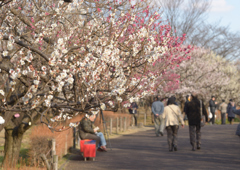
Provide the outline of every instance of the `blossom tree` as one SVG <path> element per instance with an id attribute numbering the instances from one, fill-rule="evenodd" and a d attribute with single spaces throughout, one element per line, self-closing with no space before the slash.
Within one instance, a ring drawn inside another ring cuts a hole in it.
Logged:
<path id="1" fill-rule="evenodd" d="M 182 100 L 182 104 L 184 101 L 183 95 L 195 92 L 202 95 L 205 101 L 210 99 L 211 95 L 215 95 L 217 97 L 224 99 L 230 96 L 236 96 L 237 92 L 239 88 L 239 79 L 238 72 L 234 64 L 224 59 L 220 56 L 218 56 L 209 50 L 201 49 L 203 48 L 199 48 L 190 53 L 191 59 L 183 62 L 173 71 L 180 75 L 180 82 L 179 87 L 176 92 Z"/>
<path id="2" fill-rule="evenodd" d="M 70 119 L 77 114 L 86 112 L 92 109 L 97 109 L 101 106 L 107 105 L 107 109 L 116 110 L 121 103 L 128 101 L 133 97 L 139 98 L 154 92 L 159 83 L 159 78 L 164 74 L 165 70 L 184 61 L 192 47 L 182 47 L 185 37 L 172 37 L 170 26 L 162 24 L 159 14 L 150 10 L 145 1 L 134 1 L 134 4 L 126 0 L 120 1 L 114 0 L 110 1 L 100 0 L 75 0 L 71 3 L 66 3 L 62 0 L 57 1 L 33 0 L 28 1 L 14 0 L 0 8 L 0 21 L 1 25 L 0 32 L 0 50 L 1 54 L 0 63 L 0 71 L 1 84 L 0 88 L 1 110 L 0 116 L 6 121 L 0 125 L 0 130 L 5 129 L 5 144 L 4 148 L 5 156 L 11 166 L 15 165 L 18 159 L 23 134 L 38 120 L 47 125 L 50 129 L 58 131 L 65 130 L 57 126 L 56 121 Z M 163 66 L 154 71 L 149 71 L 157 60 Z"/>

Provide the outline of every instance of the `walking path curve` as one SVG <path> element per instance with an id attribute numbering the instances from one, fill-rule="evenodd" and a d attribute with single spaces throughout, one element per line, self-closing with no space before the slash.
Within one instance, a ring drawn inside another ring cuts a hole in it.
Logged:
<path id="1" fill-rule="evenodd" d="M 178 140 L 178 151 L 174 152 L 169 152 L 167 142 L 166 131 L 163 137 L 156 137 L 153 129 L 119 137 L 120 138 L 111 139 L 112 149 L 107 152 L 97 152 L 96 161 L 90 161 L 84 162 L 82 156 L 79 154 L 71 155 L 69 160 L 65 165 L 63 169 L 70 170 L 82 169 L 95 170 L 102 170 L 107 169 L 111 170 L 116 169 L 154 169 L 152 170 L 161 169 L 167 170 L 182 169 L 192 169 L 196 170 L 200 169 L 229 170 L 240 170 L 240 137 L 235 135 L 237 125 L 209 125 L 202 128 L 202 146 L 201 150 L 191 151 L 191 148 L 189 140 L 188 126 L 179 129 Z"/>

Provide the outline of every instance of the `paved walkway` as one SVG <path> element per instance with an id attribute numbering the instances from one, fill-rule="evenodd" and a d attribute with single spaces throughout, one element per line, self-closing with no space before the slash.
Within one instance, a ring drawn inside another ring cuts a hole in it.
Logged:
<path id="1" fill-rule="evenodd" d="M 169 152 L 167 146 L 166 131 L 163 137 L 156 137 L 153 130 L 144 131 L 133 134 L 123 136 L 115 139 L 111 139 L 112 146 L 112 150 L 109 149 L 108 153 L 97 152 L 96 162 L 89 161 L 85 162 L 80 154 L 72 155 L 66 165 L 65 163 L 64 169 L 69 170 L 83 169 L 94 170 L 100 170 L 107 169 L 111 170 L 116 169 L 154 169 L 152 170 L 161 169 L 167 169 L 171 170 L 178 169 L 191 169 L 195 170 L 202 169 L 227 170 L 240 170 L 240 137 L 236 136 L 235 133 L 237 125 L 207 125 L 202 130 L 202 146 L 201 150 L 191 151 L 191 147 L 189 141 L 188 126 L 179 129 L 178 144 L 178 152 Z"/>

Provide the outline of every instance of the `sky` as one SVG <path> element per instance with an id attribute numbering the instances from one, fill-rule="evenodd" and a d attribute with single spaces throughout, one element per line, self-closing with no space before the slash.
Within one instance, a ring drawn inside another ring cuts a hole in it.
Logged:
<path id="1" fill-rule="evenodd" d="M 240 0 L 212 0 L 211 8 L 209 12 L 208 19 L 207 21 L 210 23 L 215 22 L 213 23 L 220 21 L 220 25 L 225 26 L 229 26 L 230 31 L 235 32 L 239 32 L 240 34 Z"/>

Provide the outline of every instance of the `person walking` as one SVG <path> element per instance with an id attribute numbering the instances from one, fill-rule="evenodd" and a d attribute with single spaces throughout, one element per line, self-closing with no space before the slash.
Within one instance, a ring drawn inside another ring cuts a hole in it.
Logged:
<path id="1" fill-rule="evenodd" d="M 232 99 L 230 99 L 227 107 L 228 120 L 232 126 L 232 121 L 234 121 L 235 115 L 233 111 L 233 106 L 231 106 L 235 104 L 234 103 Z"/>
<path id="2" fill-rule="evenodd" d="M 188 118 L 189 126 L 190 143 L 192 146 L 192 151 L 194 151 L 197 149 L 195 148 L 200 149 L 201 147 L 201 113 L 200 106 L 202 106 L 202 114 L 205 115 L 206 121 L 207 123 L 208 121 L 208 119 L 207 112 L 203 103 L 202 101 L 200 104 L 200 100 L 197 98 L 197 94 L 194 93 L 190 96 L 192 96 L 192 100 L 186 105 L 186 113 Z"/>
<path id="3" fill-rule="evenodd" d="M 165 118 L 165 122 L 167 133 L 167 138 L 169 149 L 170 152 L 175 151 L 177 151 L 177 137 L 179 126 L 179 120 L 183 128 L 184 126 L 184 122 L 180 109 L 175 103 L 175 98 L 169 98 L 168 100 L 168 104 L 164 109 L 163 118 Z"/>
<path id="4" fill-rule="evenodd" d="M 217 106 L 217 102 L 215 100 L 215 96 L 212 96 L 210 101 L 209 102 L 210 112 L 212 113 L 212 117 L 210 121 L 214 126 L 215 120 L 215 111 Z"/>
<path id="5" fill-rule="evenodd" d="M 226 124 L 226 118 L 227 108 L 227 104 L 226 104 L 224 99 L 223 98 L 221 105 L 220 103 L 219 109 L 221 113 L 221 124 L 224 125 Z"/>
<path id="6" fill-rule="evenodd" d="M 133 101 L 130 106 L 129 111 L 131 115 L 132 113 L 135 122 L 135 126 L 137 126 L 137 112 L 138 106 L 136 102 L 134 101 Z"/>
<path id="7" fill-rule="evenodd" d="M 158 97 L 155 97 L 155 100 L 152 105 L 152 113 L 154 114 L 154 118 L 155 132 L 156 136 L 159 137 L 159 133 L 162 137 L 163 136 L 164 126 L 165 123 L 163 118 L 162 116 L 164 109 L 164 105 L 161 101 L 160 102 Z"/>

